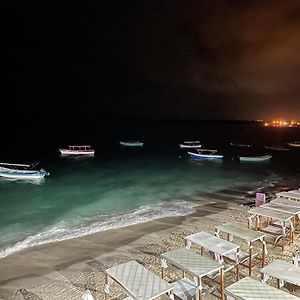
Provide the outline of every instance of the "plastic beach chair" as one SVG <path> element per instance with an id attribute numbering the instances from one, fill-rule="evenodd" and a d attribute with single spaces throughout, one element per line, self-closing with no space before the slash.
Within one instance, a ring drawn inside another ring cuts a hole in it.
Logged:
<path id="1" fill-rule="evenodd" d="M 256 193 L 255 202 L 255 206 L 257 206 L 257 207 L 266 203 L 266 194 L 262 193 Z"/>

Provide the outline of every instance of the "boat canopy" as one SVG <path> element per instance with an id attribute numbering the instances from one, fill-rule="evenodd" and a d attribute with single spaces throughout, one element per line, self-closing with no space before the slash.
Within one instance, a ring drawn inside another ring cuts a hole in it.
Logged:
<path id="1" fill-rule="evenodd" d="M 200 141 L 185 141 L 182 143 L 189 144 L 200 143 Z"/>
<path id="2" fill-rule="evenodd" d="M 91 145 L 79 145 L 81 146 L 75 145 L 68 145 L 68 149 L 71 150 L 91 150 Z"/>

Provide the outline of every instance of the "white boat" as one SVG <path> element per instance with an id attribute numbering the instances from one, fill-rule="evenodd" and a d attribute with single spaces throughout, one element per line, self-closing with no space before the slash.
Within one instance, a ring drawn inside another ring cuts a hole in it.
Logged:
<path id="1" fill-rule="evenodd" d="M 139 141 L 119 141 L 119 142 L 122 146 L 135 147 L 142 147 L 144 143 Z"/>
<path id="2" fill-rule="evenodd" d="M 270 146 L 262 146 L 265 148 L 270 150 L 283 151 L 289 151 L 290 149 L 284 146 L 280 145 L 272 145 Z"/>
<path id="3" fill-rule="evenodd" d="M 292 147 L 300 147 L 300 141 L 297 141 L 293 142 L 288 142 L 287 144 Z"/>
<path id="4" fill-rule="evenodd" d="M 185 148 L 189 149 L 196 148 L 201 148 L 201 146 L 200 141 L 184 141 L 183 143 L 179 144 L 180 146 L 180 148 Z"/>
<path id="5" fill-rule="evenodd" d="M 68 148 L 59 148 L 59 153 L 60 151 L 61 155 L 80 155 L 93 156 L 95 152 L 95 150 L 90 147 L 92 146 L 88 145 L 79 145 L 73 146 L 75 145 L 69 145 Z"/>
<path id="6" fill-rule="evenodd" d="M 18 164 L 4 163 L 0 163 L 0 175 L 1 177 L 17 179 L 40 179 L 50 175 L 47 171 L 41 168 L 42 169 L 33 169 L 38 165 L 37 163 L 33 164 Z"/>
<path id="7" fill-rule="evenodd" d="M 231 146 L 236 147 L 246 148 L 250 148 L 252 146 L 250 144 L 246 144 L 234 143 L 230 143 Z"/>
<path id="8" fill-rule="evenodd" d="M 263 156 L 240 156 L 239 159 L 241 162 L 256 162 L 269 161 L 272 157 L 272 155 L 265 155 Z"/>
<path id="9" fill-rule="evenodd" d="M 192 152 L 188 152 L 189 156 L 194 159 L 222 159 L 224 155 L 216 154 L 218 151 L 219 150 L 203 149 L 196 149 L 198 153 Z"/>

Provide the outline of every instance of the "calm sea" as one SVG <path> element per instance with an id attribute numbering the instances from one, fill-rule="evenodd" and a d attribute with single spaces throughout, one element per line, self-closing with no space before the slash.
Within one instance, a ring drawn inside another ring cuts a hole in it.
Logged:
<path id="1" fill-rule="evenodd" d="M 0 180 L 0 258 L 22 249 L 36 245 L 85 235 L 105 230 L 148 221 L 166 216 L 183 215 L 192 213 L 200 195 L 211 192 L 242 187 L 245 193 L 287 179 L 300 178 L 300 150 L 292 149 L 287 152 L 276 151 L 269 163 L 241 163 L 230 158 L 242 153 L 247 150 L 230 147 L 230 142 L 255 145 L 246 153 L 261 154 L 271 153 L 261 146 L 273 144 L 284 144 L 289 141 L 300 140 L 300 128 L 266 128 L 257 123 L 229 122 L 112 121 L 98 123 L 93 123 L 91 127 L 67 124 L 65 130 L 54 126 L 39 132 L 31 131 L 30 135 L 21 128 L 16 137 L 5 139 L 1 156 L 3 162 L 25 163 L 39 161 L 42 167 L 50 172 L 50 176 L 39 182 Z M 183 140 L 200 140 L 204 148 L 217 149 L 227 158 L 220 162 L 206 161 L 192 161 L 178 146 Z M 91 144 L 96 151 L 95 158 L 75 158 L 59 157 L 58 148 L 69 144 Z M 143 140 L 145 147 L 133 149 L 121 147 L 118 142 L 125 139 Z"/>

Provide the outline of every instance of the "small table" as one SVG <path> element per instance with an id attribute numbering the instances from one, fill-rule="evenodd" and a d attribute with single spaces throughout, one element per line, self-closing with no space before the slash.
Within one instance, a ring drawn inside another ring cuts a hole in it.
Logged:
<path id="1" fill-rule="evenodd" d="M 110 268 L 104 271 L 105 275 L 105 300 L 109 300 L 109 288 L 113 281 L 117 282 L 120 285 L 125 289 L 127 294 L 132 298 L 138 300 L 150 300 L 155 299 L 164 294 L 168 294 L 171 300 L 173 297 L 172 293 L 174 286 L 161 278 L 161 277 L 155 274 L 137 262 L 135 261 L 129 261 L 129 262 L 117 265 Z"/>
<path id="2" fill-rule="evenodd" d="M 252 266 L 252 259 L 253 255 L 252 251 L 253 249 L 253 245 L 252 245 L 254 242 L 259 240 L 262 244 L 261 259 L 262 263 L 262 267 L 264 266 L 265 260 L 266 251 L 265 234 L 261 232 L 249 229 L 245 227 L 236 224 L 230 223 L 226 223 L 221 225 L 216 226 L 215 232 L 216 236 L 220 236 L 219 235 L 220 230 L 228 235 L 228 241 L 231 235 L 239 238 L 243 240 L 248 244 L 249 248 L 248 256 L 249 258 L 249 265 L 247 266 L 249 270 L 249 276 L 251 276 L 253 264 Z M 240 264 L 242 264 L 241 259 L 240 260 Z"/>
<path id="3" fill-rule="evenodd" d="M 300 195 L 299 193 L 289 192 L 278 192 L 280 193 L 276 193 L 276 197 L 286 198 L 289 199 L 297 201 L 300 201 Z"/>
<path id="4" fill-rule="evenodd" d="M 164 263 L 168 263 L 167 262 L 194 277 L 197 281 L 196 285 L 198 293 L 196 294 L 196 298 L 201 300 L 203 299 L 202 292 L 203 289 L 202 284 L 202 278 L 209 275 L 212 275 L 219 272 L 220 276 L 221 299 L 224 300 L 224 271 L 223 273 L 224 266 L 218 262 L 214 260 L 207 257 L 202 256 L 190 250 L 184 248 L 181 248 L 170 251 L 161 254 Z M 164 274 L 162 271 L 162 276 Z M 167 265 L 163 266 L 166 267 Z"/>
<path id="5" fill-rule="evenodd" d="M 288 206 L 300 208 L 300 201 L 298 201 L 282 198 L 276 198 L 274 199 L 269 203 L 271 203 L 278 204 Z"/>
<path id="6" fill-rule="evenodd" d="M 230 297 L 241 300 L 254 300 L 258 299 L 267 300 L 281 299 L 288 300 L 295 300 L 299 298 L 286 292 L 277 289 L 266 284 L 251 278 L 252 277 L 245 277 L 226 288 L 225 289 L 225 294 Z"/>
<path id="7" fill-rule="evenodd" d="M 202 231 L 203 232 L 196 233 L 185 237 L 186 247 L 189 248 L 193 243 L 201 247 L 201 254 L 203 254 L 203 248 L 209 251 L 214 253 L 216 259 L 218 259 L 220 263 L 223 263 L 225 256 L 231 260 L 235 260 L 236 266 L 236 280 L 240 279 L 239 278 L 239 245 L 230 242 L 219 238 L 209 233 Z M 231 268 L 223 270 L 226 272 Z"/>
<path id="8" fill-rule="evenodd" d="M 288 262 L 280 260 L 274 260 L 273 262 L 260 270 L 260 271 L 263 275 L 263 281 L 266 282 L 270 276 L 275 278 L 277 279 L 277 283 L 278 289 L 282 287 L 285 281 L 295 285 L 300 286 L 300 268 L 297 266 Z"/>
<path id="9" fill-rule="evenodd" d="M 289 236 L 290 236 L 291 240 L 293 240 L 293 232 L 294 234 L 292 219 L 293 221 L 294 215 L 294 214 L 278 211 L 277 210 L 260 207 L 253 207 L 255 208 L 251 208 L 248 212 L 249 214 L 256 218 L 256 223 L 255 228 L 257 231 L 261 231 L 275 235 L 274 234 L 274 233 L 269 230 L 268 231 L 268 227 L 266 227 L 262 229 L 261 226 L 261 219 L 262 217 L 266 217 L 269 225 L 269 220 L 277 220 L 281 223 L 282 227 L 282 250 L 284 250 L 284 247 L 287 241 L 287 236 L 285 230 L 287 226 L 288 222 L 289 223 L 291 224 L 291 228 Z M 250 230 L 251 224 L 251 216 L 248 220 L 248 227 Z"/>
<path id="10" fill-rule="evenodd" d="M 265 208 L 270 209 L 276 210 L 282 212 L 293 214 L 294 216 L 292 219 L 293 226 L 295 227 L 296 225 L 296 217 L 300 216 L 300 207 L 289 206 L 275 203 L 274 204 L 272 200 L 271 202 L 263 205 L 261 207 Z M 292 241 L 293 243 L 293 240 Z"/>

